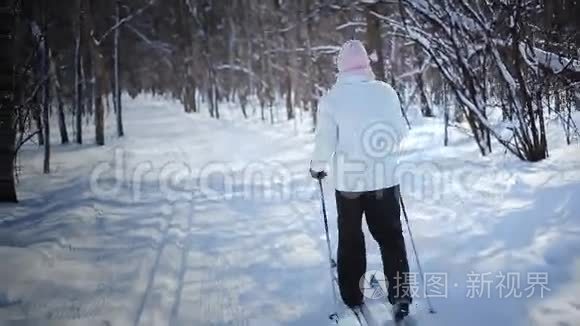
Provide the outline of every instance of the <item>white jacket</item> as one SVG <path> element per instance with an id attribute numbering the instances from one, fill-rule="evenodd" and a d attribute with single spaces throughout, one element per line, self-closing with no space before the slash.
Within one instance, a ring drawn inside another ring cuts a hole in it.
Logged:
<path id="1" fill-rule="evenodd" d="M 368 191 L 391 187 L 399 184 L 396 168 L 399 162 L 401 142 L 408 132 L 402 113 L 398 95 L 390 85 L 361 74 L 348 74 L 342 73 L 332 88 L 320 101 L 318 109 L 314 152 L 312 153 L 311 169 L 315 171 L 326 170 L 327 165 L 331 163 L 336 189 L 340 191 Z"/>

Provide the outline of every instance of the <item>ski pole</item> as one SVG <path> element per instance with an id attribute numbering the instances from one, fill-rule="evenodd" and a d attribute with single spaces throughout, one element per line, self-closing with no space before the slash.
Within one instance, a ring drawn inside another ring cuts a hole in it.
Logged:
<path id="1" fill-rule="evenodd" d="M 331 267 L 332 268 L 336 267 L 336 263 L 335 262 L 332 258 L 332 254 L 330 240 L 329 232 L 327 215 L 326 210 L 325 201 L 322 183 L 322 179 L 318 179 L 321 197 L 322 210 L 323 214 L 325 230 L 326 240 L 327 245 L 329 262 Z"/>
<path id="2" fill-rule="evenodd" d="M 318 179 L 321 197 L 322 210 L 324 221 L 326 239 L 330 269 L 329 268 L 331 285 L 333 293 L 333 297 L 335 304 L 338 302 L 336 289 L 333 283 L 337 281 L 334 275 L 333 270 L 337 266 L 335 261 L 332 258 L 332 252 L 331 248 L 327 216 L 323 188 L 322 183 L 322 179 Z M 328 317 L 335 322 L 338 323 L 337 314 L 333 314 Z"/>
<path id="3" fill-rule="evenodd" d="M 400 201 L 404 217 L 407 227 L 411 241 L 413 249 L 417 263 L 421 279 L 424 285 L 425 283 L 424 276 L 422 268 L 417 251 L 410 226 L 406 210 L 402 196 L 399 190 L 399 193 Z M 436 312 L 434 309 L 429 296 L 425 295 L 429 309 L 430 314 L 435 314 Z"/>

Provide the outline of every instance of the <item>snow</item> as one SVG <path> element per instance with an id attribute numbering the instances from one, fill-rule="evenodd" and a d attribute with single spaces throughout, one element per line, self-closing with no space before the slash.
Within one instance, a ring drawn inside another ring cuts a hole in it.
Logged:
<path id="1" fill-rule="evenodd" d="M 324 53 L 327 54 L 331 54 L 338 53 L 340 50 L 340 46 L 330 45 L 321 45 L 319 46 L 313 46 L 311 49 L 311 51 Z"/>
<path id="2" fill-rule="evenodd" d="M 364 22 L 350 21 L 336 27 L 337 32 L 338 31 L 351 27 L 366 27 L 366 23 Z"/>
<path id="3" fill-rule="evenodd" d="M 552 70 L 555 74 L 559 74 L 566 69 L 575 72 L 580 72 L 580 60 L 574 60 L 567 58 L 561 56 L 553 53 L 536 48 L 534 48 L 534 52 L 537 59 L 542 65 L 547 67 Z"/>
<path id="4" fill-rule="evenodd" d="M 243 122 L 238 105 L 221 106 L 222 120 L 209 119 L 206 112 L 186 115 L 178 103 L 157 97 L 142 96 L 133 101 L 124 97 L 126 137 L 121 140 L 109 139 L 106 147 L 83 145 L 54 146 L 53 175 L 42 175 L 42 153 L 32 143 L 24 146 L 19 162 L 22 166 L 19 187 L 20 204 L 0 207 L 0 325 L 157 325 L 328 325 L 328 315 L 334 311 L 317 184 L 308 177 L 308 156 L 313 146 L 307 112 L 295 122 L 278 122 L 273 126 L 253 118 Z M 494 153 L 482 159 L 473 141 L 452 127 L 450 131 L 450 147 L 442 147 L 444 129 L 441 121 L 419 118 L 415 111 L 401 172 L 405 179 L 402 190 L 424 272 L 446 274 L 446 298 L 432 298 L 438 314 L 426 314 L 424 297 L 416 298 L 420 311 L 415 318 L 420 325 L 577 325 L 580 318 L 580 202 L 580 152 L 577 144 L 565 146 L 559 123 L 548 124 L 551 158 L 534 164 L 521 162 L 496 148 Z M 522 298 L 500 297 L 500 275 L 520 275 Z M 542 299 L 537 286 L 535 295 L 527 299 L 528 275 L 548 274 L 547 287 Z M 335 206 L 329 179 L 324 182 L 334 246 L 336 242 Z M 379 253 L 372 239 L 368 241 L 368 270 L 380 269 Z M 473 286 L 477 275 L 492 281 L 490 288 Z M 410 243 L 407 244 L 412 272 L 418 271 Z M 86 140 L 92 141 L 92 128 L 86 128 Z M 283 105 L 275 115 L 284 118 Z M 114 135 L 114 125 L 109 124 L 108 134 Z"/>
<path id="5" fill-rule="evenodd" d="M 519 43 L 519 50 L 528 65 L 537 71 L 538 64 L 550 70 L 555 74 L 559 74 L 565 70 L 569 70 L 573 72 L 580 72 L 580 60 L 570 59 L 557 54 L 536 48 L 537 47 L 532 48 L 523 43 Z"/>

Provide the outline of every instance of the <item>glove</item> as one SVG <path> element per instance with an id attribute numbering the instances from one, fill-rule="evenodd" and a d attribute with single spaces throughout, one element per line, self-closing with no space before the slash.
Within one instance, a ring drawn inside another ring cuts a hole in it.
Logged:
<path id="1" fill-rule="evenodd" d="M 325 171 L 320 171 L 318 172 L 311 169 L 310 168 L 310 173 L 312 177 L 313 178 L 319 180 L 320 180 L 324 179 L 327 175 Z"/>

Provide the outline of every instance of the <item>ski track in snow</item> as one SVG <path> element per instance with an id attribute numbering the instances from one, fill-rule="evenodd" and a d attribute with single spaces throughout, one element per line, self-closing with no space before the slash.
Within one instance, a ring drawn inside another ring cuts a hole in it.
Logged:
<path id="1" fill-rule="evenodd" d="M 312 135 L 304 132 L 307 121 L 296 131 L 288 122 L 272 127 L 261 123 L 235 120 L 236 107 L 223 109 L 224 120 L 216 121 L 200 115 L 185 115 L 175 103 L 156 98 L 144 97 L 126 103 L 126 137 L 122 140 L 110 139 L 107 148 L 84 145 L 54 146 L 53 175 L 42 176 L 42 155 L 32 147 L 24 148 L 20 161 L 23 166 L 19 190 L 21 204 L 0 206 L 0 325 L 38 325 L 327 325 L 334 308 L 317 186 L 307 175 L 308 155 L 312 147 Z M 448 298 L 432 300 L 439 314 L 427 315 L 424 300 L 418 298 L 417 325 L 577 325 L 580 318 L 580 231 L 579 210 L 580 159 L 578 147 L 557 147 L 549 160 L 535 164 L 517 162 L 497 153 L 491 158 L 480 158 L 472 141 L 451 130 L 452 148 L 440 147 L 442 128 L 426 120 L 411 131 L 407 161 L 411 168 L 432 172 L 438 178 L 425 194 L 422 187 L 403 186 L 409 216 L 425 272 L 448 272 Z M 544 299 L 537 296 L 529 299 L 466 298 L 468 273 L 500 272 L 549 272 L 551 286 Z M 331 179 L 324 183 L 332 232 L 337 229 Z M 378 250 L 365 229 L 369 257 L 367 270 L 380 269 Z M 260 181 L 260 176 L 280 175 L 276 182 Z M 416 271 L 416 262 L 408 242 L 411 268 Z M 227 183 L 214 172 L 223 170 Z M 89 127 L 86 140 L 91 142 Z"/>

